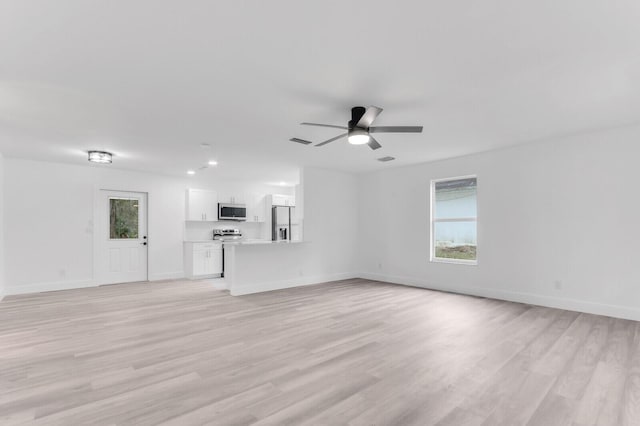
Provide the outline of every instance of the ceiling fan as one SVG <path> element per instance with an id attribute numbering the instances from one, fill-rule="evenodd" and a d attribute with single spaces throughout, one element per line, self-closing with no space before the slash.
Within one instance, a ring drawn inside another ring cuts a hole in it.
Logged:
<path id="1" fill-rule="evenodd" d="M 325 124 L 304 122 L 300 124 L 303 125 L 335 128 L 347 130 L 347 132 L 317 144 L 315 146 L 322 146 L 345 137 L 348 138 L 349 143 L 356 145 L 367 144 L 371 149 L 375 150 L 382 147 L 369 133 L 422 133 L 423 126 L 383 126 L 371 127 L 372 123 L 384 109 L 374 106 L 370 106 L 366 108 L 361 106 L 356 106 L 351 109 L 352 118 L 348 123 L 347 127 L 344 126 Z M 291 138 L 290 141 L 308 145 L 314 143 L 307 140 L 296 138 Z"/>

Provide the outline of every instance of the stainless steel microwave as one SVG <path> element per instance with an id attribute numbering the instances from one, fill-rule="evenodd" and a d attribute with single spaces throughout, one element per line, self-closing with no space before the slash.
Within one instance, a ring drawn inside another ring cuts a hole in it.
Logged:
<path id="1" fill-rule="evenodd" d="M 242 204 L 234 204 L 218 203 L 218 220 L 242 221 L 246 221 L 246 205 Z"/>

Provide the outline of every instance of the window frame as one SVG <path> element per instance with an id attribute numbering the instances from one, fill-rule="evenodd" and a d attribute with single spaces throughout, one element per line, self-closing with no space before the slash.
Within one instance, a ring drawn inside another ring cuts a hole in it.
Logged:
<path id="1" fill-rule="evenodd" d="M 478 266 L 478 235 L 477 231 L 478 217 L 477 205 L 478 187 L 478 175 L 465 175 L 461 176 L 435 179 L 431 179 L 430 190 L 430 262 L 439 263 L 453 264 L 474 266 Z M 476 178 L 476 216 L 465 218 L 461 217 L 442 219 L 435 219 L 435 189 L 437 183 L 451 181 L 467 179 Z M 444 258 L 436 257 L 435 242 L 435 223 L 451 223 L 454 222 L 475 222 L 476 226 L 476 260 Z"/>

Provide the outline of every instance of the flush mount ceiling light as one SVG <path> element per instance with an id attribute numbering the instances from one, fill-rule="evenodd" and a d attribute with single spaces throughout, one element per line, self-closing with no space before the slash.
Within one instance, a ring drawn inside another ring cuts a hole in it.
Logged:
<path id="1" fill-rule="evenodd" d="M 217 161 L 213 160 L 212 160 L 208 162 L 208 165 L 212 166 L 216 166 L 218 163 Z"/>
<path id="2" fill-rule="evenodd" d="M 108 164 L 112 163 L 112 154 L 108 152 L 102 151 L 89 151 L 88 154 L 88 161 L 98 163 Z"/>
<path id="3" fill-rule="evenodd" d="M 189 175 L 195 175 L 196 172 L 193 170 L 188 170 L 187 173 Z"/>

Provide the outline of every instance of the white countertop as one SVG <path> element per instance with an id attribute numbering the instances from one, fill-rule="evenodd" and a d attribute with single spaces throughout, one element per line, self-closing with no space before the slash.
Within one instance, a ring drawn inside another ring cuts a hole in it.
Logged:
<path id="1" fill-rule="evenodd" d="M 231 245 L 235 246 L 244 245 L 259 245 L 280 244 L 292 244 L 301 243 L 304 241 L 290 241 L 286 240 L 282 241 L 262 240 L 254 240 L 248 239 L 246 240 L 240 240 L 224 242 L 224 245 Z"/>
<path id="2" fill-rule="evenodd" d="M 215 240 L 192 240 L 184 241 L 185 244 L 194 243 L 214 243 L 228 245 L 253 245 L 276 244 L 290 244 L 301 243 L 304 241 L 291 241 L 285 240 L 281 241 L 277 241 L 258 239 L 243 239 L 239 240 L 231 240 L 227 241 Z"/>

